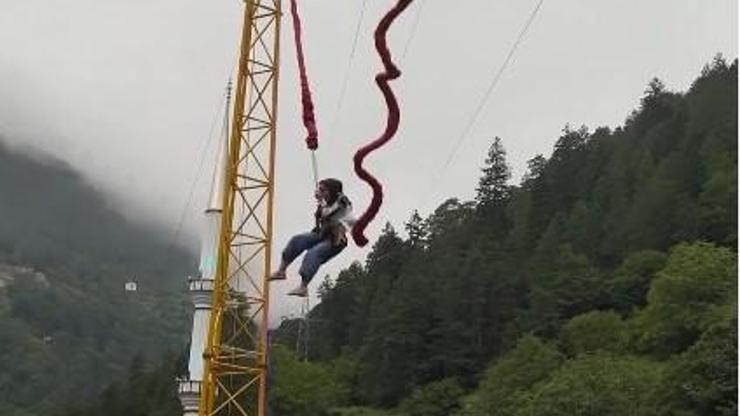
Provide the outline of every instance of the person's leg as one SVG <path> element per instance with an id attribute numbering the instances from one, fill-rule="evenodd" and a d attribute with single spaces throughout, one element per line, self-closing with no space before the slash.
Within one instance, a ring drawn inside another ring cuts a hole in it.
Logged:
<path id="1" fill-rule="evenodd" d="M 309 283 L 313 278 L 317 272 L 320 266 L 341 252 L 346 247 L 346 243 L 335 247 L 330 240 L 324 240 L 309 249 L 304 257 L 299 273 L 302 280 L 300 286 L 289 293 L 290 295 L 301 296 L 307 296 L 307 287 Z"/>
<path id="2" fill-rule="evenodd" d="M 288 267 L 302 252 L 311 248 L 320 242 L 320 238 L 317 233 L 309 232 L 296 235 L 291 238 L 282 253 L 281 263 L 277 271 L 273 273 L 270 277 L 271 280 L 278 280 L 285 279 L 286 277 L 285 273 Z"/>

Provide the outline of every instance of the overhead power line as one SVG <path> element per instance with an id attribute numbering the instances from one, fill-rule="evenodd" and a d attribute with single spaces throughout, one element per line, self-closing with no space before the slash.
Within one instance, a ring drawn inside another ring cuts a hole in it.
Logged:
<path id="1" fill-rule="evenodd" d="M 503 63 L 496 73 L 491 82 L 490 82 L 484 95 L 479 102 L 474 111 L 472 116 L 466 124 L 455 144 L 451 153 L 450 153 L 443 166 L 442 171 L 446 170 L 456 154 L 460 145 L 469 134 L 474 124 L 477 120 L 492 94 L 502 75 L 525 36 L 542 5 L 545 0 L 539 0 L 536 6 L 530 15 L 507 55 Z"/>
<path id="2" fill-rule="evenodd" d="M 339 116 L 342 107 L 348 84 L 349 77 L 356 52 L 360 31 L 366 8 L 367 0 L 363 0 L 355 28 L 351 49 L 349 54 L 348 61 L 344 74 L 341 86 L 334 117 L 330 127 L 332 132 Z"/>
<path id="3" fill-rule="evenodd" d="M 476 106 L 471 116 L 465 125 L 451 150 L 442 167 L 437 173 L 431 182 L 432 184 L 439 183 L 440 179 L 444 174 L 456 155 L 462 143 L 469 135 L 473 127 L 483 110 L 500 80 L 502 75 L 511 61 L 514 55 L 522 42 L 540 10 L 544 0 L 539 0 L 520 31 L 515 41 L 512 45 L 503 63 L 495 73 L 486 90 Z M 425 192 L 426 196 L 431 193 Z"/>

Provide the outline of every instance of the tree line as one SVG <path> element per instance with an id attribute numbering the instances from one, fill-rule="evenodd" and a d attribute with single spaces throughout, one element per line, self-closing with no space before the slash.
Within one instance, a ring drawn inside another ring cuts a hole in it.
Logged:
<path id="1" fill-rule="evenodd" d="M 650 81 L 638 107 L 619 128 L 565 127 L 548 159 L 539 154 L 528 162 L 528 170 L 519 185 L 511 185 L 503 139 L 493 139 L 473 201 L 447 200 L 425 219 L 414 213 L 404 225 L 405 237 L 388 225 L 363 264 L 355 263 L 321 286 L 321 303 L 310 312 L 311 332 L 308 364 L 293 356 L 295 368 L 284 370 L 286 379 L 280 380 L 280 359 L 273 403 L 279 415 L 350 414 L 459 415 L 734 415 L 737 411 L 737 304 L 737 61 L 729 64 L 718 55 L 684 93 L 668 91 L 659 79 Z M 322 368 L 328 380 L 303 382 L 291 372 L 311 365 Z M 285 322 L 278 338 L 287 347 L 295 345 L 296 322 Z M 333 387 L 333 400 L 312 401 L 311 397 L 325 397 Z"/>
<path id="2" fill-rule="evenodd" d="M 718 57 L 707 65 L 686 93 L 668 91 L 657 78 L 649 83 L 637 109 L 616 129 L 565 126 L 548 159 L 540 154 L 531 159 L 519 185 L 512 185 L 503 139 L 492 139 L 473 201 L 447 200 L 426 218 L 412 212 L 401 233 L 388 224 L 364 263 L 352 263 L 334 279 L 326 278 L 320 288 L 321 302 L 310 312 L 311 334 L 308 349 L 295 350 L 298 321 L 286 321 L 274 332 L 269 375 L 270 415 L 416 416 L 643 415 L 737 415 L 737 64 Z M 183 371 L 169 359 L 161 367 L 129 370 L 130 376 L 107 390 L 97 402 L 64 416 L 103 414 L 178 415 L 173 377 Z"/>

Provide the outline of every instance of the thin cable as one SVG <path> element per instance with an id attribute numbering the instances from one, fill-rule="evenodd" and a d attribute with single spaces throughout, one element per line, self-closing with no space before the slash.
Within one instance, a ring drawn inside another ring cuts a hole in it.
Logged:
<path id="1" fill-rule="evenodd" d="M 170 245 L 172 248 L 176 245 L 184 222 L 187 211 L 192 201 L 195 186 L 198 180 L 202 175 L 202 170 L 206 152 L 212 142 L 214 130 L 219 116 L 224 105 L 224 101 L 229 99 L 230 92 L 232 87 L 232 80 L 230 75 L 227 81 L 227 87 L 225 88 L 212 122 L 201 153 L 201 157 L 199 163 L 199 167 L 193 180 L 185 206 L 184 206 Z M 231 71 L 233 72 L 237 64 L 238 59 L 240 55 L 240 50 L 236 49 L 232 58 Z M 223 128 L 228 129 L 229 109 L 225 108 Z M 224 134 L 229 135 L 228 131 Z"/>
<path id="2" fill-rule="evenodd" d="M 351 49 L 349 57 L 348 62 L 343 79 L 342 86 L 340 90 L 340 94 L 337 105 L 337 113 L 341 107 L 343 103 L 343 99 L 346 92 L 350 72 L 355 55 L 360 31 L 362 24 L 366 7 L 367 0 L 363 0 L 359 16 L 356 25 Z"/>
<path id="3" fill-rule="evenodd" d="M 455 155 L 462 141 L 467 137 L 475 122 L 484 108 L 494 89 L 523 39 L 537 14 L 544 0 L 540 0 L 530 15 L 527 21 L 509 52 L 505 60 L 486 90 L 486 92 L 474 111 L 473 115 L 465 127 L 462 133 L 454 146 L 453 151 L 448 157 L 442 169 L 444 171 L 448 166 Z"/>
<path id="4" fill-rule="evenodd" d="M 417 11 L 411 30 L 409 37 L 406 42 L 399 62 L 403 62 L 407 54 L 410 45 L 415 37 L 424 5 L 426 4 L 426 1 L 422 1 L 420 5 L 417 7 Z"/>
<path id="5" fill-rule="evenodd" d="M 438 183 L 440 179 L 454 158 L 463 140 L 466 139 L 485 106 L 499 81 L 502 75 L 525 36 L 545 0 L 539 0 L 533 11 L 531 13 L 507 55 L 503 63 L 496 73 L 482 98 L 475 109 L 472 116 L 465 126 L 457 140 L 451 152 L 440 170 L 431 183 Z M 429 191 L 424 194 L 429 195 Z"/>
<path id="6" fill-rule="evenodd" d="M 211 123 L 208 136 L 204 142 L 200 154 L 200 159 L 196 173 L 192 180 L 187 199 L 180 216 L 175 232 L 173 235 L 171 246 L 175 246 L 176 245 L 188 210 L 191 204 L 197 182 L 202 176 L 207 150 L 213 141 L 215 127 L 217 123 L 227 97 L 229 93 L 229 87 L 225 89 L 218 106 L 218 109 Z M 231 81 L 229 81 L 230 86 Z"/>
<path id="7" fill-rule="evenodd" d="M 348 60 L 348 63 L 343 77 L 334 117 L 330 126 L 329 132 L 333 133 L 333 131 L 343 104 L 345 94 L 347 89 L 349 77 L 356 51 L 361 27 L 365 12 L 367 0 L 363 0 L 361 8 L 356 25 L 351 49 Z"/>
<path id="8" fill-rule="evenodd" d="M 310 298 L 308 295 L 304 300 L 302 307 L 302 318 L 305 327 L 303 332 L 304 336 L 303 346 L 304 350 L 304 362 L 308 362 L 309 358 L 310 329 L 310 319 L 309 315 L 310 311 Z"/>

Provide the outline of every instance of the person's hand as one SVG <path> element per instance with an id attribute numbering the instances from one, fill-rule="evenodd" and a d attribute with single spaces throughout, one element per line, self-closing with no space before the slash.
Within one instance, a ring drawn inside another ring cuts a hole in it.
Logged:
<path id="1" fill-rule="evenodd" d="M 341 224 L 333 228 L 332 233 L 333 234 L 332 239 L 335 246 L 346 245 L 347 243 L 346 228 Z"/>

